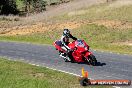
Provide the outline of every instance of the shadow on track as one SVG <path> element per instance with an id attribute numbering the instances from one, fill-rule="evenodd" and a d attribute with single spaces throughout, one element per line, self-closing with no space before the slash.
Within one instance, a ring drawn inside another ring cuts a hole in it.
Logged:
<path id="1" fill-rule="evenodd" d="M 106 65 L 106 63 L 96 62 L 98 63 L 94 66 L 102 66 Z M 77 64 L 84 64 L 89 65 L 85 62 L 81 62 L 79 63 Z"/>
<path id="2" fill-rule="evenodd" d="M 102 66 L 106 65 L 106 63 L 96 62 L 98 63 L 94 66 Z"/>

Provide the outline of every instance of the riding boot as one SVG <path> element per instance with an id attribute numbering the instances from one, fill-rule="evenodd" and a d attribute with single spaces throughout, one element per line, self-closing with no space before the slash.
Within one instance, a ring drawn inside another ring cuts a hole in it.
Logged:
<path id="1" fill-rule="evenodd" d="M 72 63 L 73 63 L 74 61 L 71 50 L 70 52 L 67 52 L 67 58 L 68 56 Z"/>

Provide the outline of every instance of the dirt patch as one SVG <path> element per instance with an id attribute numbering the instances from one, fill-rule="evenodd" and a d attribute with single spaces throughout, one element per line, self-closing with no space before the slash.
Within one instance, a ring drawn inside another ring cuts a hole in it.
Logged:
<path id="1" fill-rule="evenodd" d="M 127 29 L 132 28 L 132 23 L 124 21 L 120 21 L 112 20 L 98 20 L 91 22 L 98 25 L 103 25 L 107 27 L 116 28 L 123 29 Z"/>
<path id="2" fill-rule="evenodd" d="M 33 25 L 27 26 L 18 26 L 11 28 L 6 28 L 6 30 L 1 31 L 0 34 L 1 35 L 13 36 L 14 35 L 23 35 L 35 33 L 45 33 L 43 32 L 48 31 L 56 29 L 57 30 L 58 28 L 58 30 L 66 28 L 70 29 L 74 29 L 81 26 L 81 24 L 77 22 L 66 22 L 62 23 L 58 23 L 52 24 L 38 23 Z"/>
<path id="3" fill-rule="evenodd" d="M 45 76 L 44 73 L 31 73 L 30 75 L 36 78 L 41 78 Z"/>
<path id="4" fill-rule="evenodd" d="M 74 22 L 69 22 L 58 24 L 55 25 L 60 29 L 68 28 L 69 29 L 73 29 L 77 28 L 81 26 L 82 25 L 78 22 L 72 21 Z"/>
<path id="5" fill-rule="evenodd" d="M 113 28 L 118 29 L 116 28 L 121 29 L 128 29 L 132 28 L 132 23 L 130 22 L 125 21 L 111 20 L 95 20 L 89 21 L 91 20 L 84 20 L 86 21 L 82 20 L 84 21 L 79 21 L 80 25 L 85 24 L 91 24 L 102 25 L 108 28 Z"/>
<path id="6" fill-rule="evenodd" d="M 45 30 L 48 28 L 44 27 L 44 24 L 38 23 L 37 25 L 27 26 L 18 26 L 11 28 L 7 28 L 4 32 L 3 30 L 0 34 L 3 35 L 24 35 L 32 33 L 41 32 L 47 31 Z"/>
<path id="7" fill-rule="evenodd" d="M 71 21 L 67 22 L 51 23 L 48 24 L 44 23 L 37 23 L 33 25 L 19 26 L 14 27 L 10 28 L 6 28 L 0 32 L 0 35 L 5 35 L 9 36 L 18 35 L 23 35 L 35 33 L 44 33 L 46 31 L 59 30 L 63 29 L 62 30 L 65 28 L 71 29 L 75 29 L 81 26 L 81 25 L 92 24 L 102 25 L 109 28 L 113 28 L 126 29 L 132 28 L 132 23 L 124 21 L 108 20 L 99 20 L 91 21 L 87 20 L 83 20 L 81 21 Z"/>

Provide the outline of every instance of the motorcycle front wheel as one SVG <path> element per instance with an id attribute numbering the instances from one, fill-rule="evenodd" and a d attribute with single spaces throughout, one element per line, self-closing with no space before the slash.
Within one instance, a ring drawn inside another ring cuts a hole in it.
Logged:
<path id="1" fill-rule="evenodd" d="M 87 63 L 91 65 L 96 66 L 97 62 L 97 61 L 94 55 L 90 55 L 89 55 L 87 60 L 86 58 Z"/>

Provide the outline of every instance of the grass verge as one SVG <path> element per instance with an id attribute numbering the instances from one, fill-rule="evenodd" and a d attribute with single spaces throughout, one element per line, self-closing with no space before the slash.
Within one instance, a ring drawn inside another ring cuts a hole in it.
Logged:
<path id="1" fill-rule="evenodd" d="M 33 66 L 25 63 L 14 61 L 9 61 L 5 59 L 1 58 L 0 59 L 0 88 L 84 88 L 82 87 L 81 87 L 78 81 L 78 77 L 57 71 L 52 70 L 42 67 Z M 105 87 L 101 86 L 94 86 L 92 87 L 86 87 L 89 88 L 111 88 L 111 86 L 108 87 L 104 86 Z"/>

